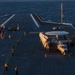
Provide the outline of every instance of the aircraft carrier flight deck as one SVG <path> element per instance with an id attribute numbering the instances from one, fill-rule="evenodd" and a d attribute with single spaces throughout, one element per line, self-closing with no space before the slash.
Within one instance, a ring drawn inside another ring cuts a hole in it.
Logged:
<path id="1" fill-rule="evenodd" d="M 0 75 L 16 75 L 15 72 L 14 68 L 17 66 L 18 68 L 18 75 L 74 75 L 75 73 L 75 45 L 71 50 L 70 48 L 70 53 L 65 56 L 64 56 L 58 51 L 57 50 L 52 52 L 46 52 L 41 43 L 39 37 L 39 32 L 53 31 L 53 27 L 58 26 L 62 26 L 60 27 L 64 29 L 62 30 L 69 32 L 70 34 L 70 36 L 75 36 L 75 30 L 74 26 L 70 25 L 69 26 L 67 25 L 56 24 L 54 23 L 55 24 L 45 22 L 41 22 L 39 18 L 40 18 L 37 14 L 37 16 L 34 14 L 2 14 L 4 15 L 0 15 L 0 25 L 4 25 L 5 26 L 4 31 L 5 31 L 4 33 L 4 37 L 2 40 L 0 37 Z M 19 26 L 19 30 L 14 30 L 16 31 L 10 30 L 9 32 L 8 28 L 10 27 L 15 28 L 17 27 L 18 24 Z M 5 72 L 4 65 L 6 63 L 8 63 L 8 70 L 6 71 Z M 15 45 L 14 50 L 14 55 L 12 55 L 12 49 L 13 45 Z M 18 43 L 16 42 L 18 39 Z M 8 37 L 11 36 L 10 38 Z"/>

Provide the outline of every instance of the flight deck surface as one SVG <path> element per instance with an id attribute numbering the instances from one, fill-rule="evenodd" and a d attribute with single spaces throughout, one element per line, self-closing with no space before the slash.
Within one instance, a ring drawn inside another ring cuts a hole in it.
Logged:
<path id="1" fill-rule="evenodd" d="M 5 37 L 4 39 L 0 39 L 0 75 L 15 75 L 15 70 L 13 69 L 17 66 L 19 70 L 18 71 L 19 75 L 70 75 L 75 74 L 75 50 L 74 52 L 75 45 L 73 48 L 71 52 L 72 53 L 65 56 L 62 55 L 59 51 L 51 52 L 46 52 L 41 43 L 38 35 L 38 32 L 43 31 L 52 31 L 54 26 L 55 25 L 51 26 L 53 25 L 47 25 L 39 24 L 39 20 L 38 22 L 39 28 L 33 20 L 30 14 L 15 14 L 15 16 L 11 18 L 12 19 L 8 21 L 5 25 Z M 75 29 L 70 26 L 64 26 L 64 31 L 69 31 L 71 35 L 75 35 Z M 8 27 L 16 27 L 17 25 L 18 23 L 20 27 L 20 30 L 18 31 L 8 31 Z M 8 16 L 4 19 L 5 18 L 1 18 L 0 23 L 1 24 L 5 21 L 11 16 L 14 14 L 12 14 Z M 8 63 L 8 71 L 5 71 L 4 68 L 4 64 L 7 63 Z M 15 45 L 14 52 L 14 54 L 13 57 L 11 53 L 13 44 Z M 16 40 L 20 41 L 19 42 L 18 45 L 16 44 Z M 11 37 L 9 40 L 8 36 L 11 35 Z M 24 32 L 26 33 L 24 36 Z"/>

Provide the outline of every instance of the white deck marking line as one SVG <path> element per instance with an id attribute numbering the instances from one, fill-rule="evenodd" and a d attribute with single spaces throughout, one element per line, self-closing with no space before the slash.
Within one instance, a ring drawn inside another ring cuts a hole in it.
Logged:
<path id="1" fill-rule="evenodd" d="M 75 28 L 72 24 L 71 26 L 75 31 Z"/>
<path id="2" fill-rule="evenodd" d="M 53 21 L 50 21 L 52 20 L 46 21 L 41 20 L 40 17 L 39 18 L 37 14 L 35 14 L 41 22 L 45 22 L 49 23 Z M 41 16 L 42 19 L 44 18 L 42 18 Z"/>
<path id="3" fill-rule="evenodd" d="M 14 14 L 3 23 L 1 24 L 4 25 L 16 15 Z"/>
<path id="4" fill-rule="evenodd" d="M 41 20 L 37 15 L 38 14 L 35 14 L 41 22 L 45 22 Z"/>
<path id="5" fill-rule="evenodd" d="M 2 18 L 8 16 L 8 14 L 7 14 L 0 16 L 0 18 Z"/>
<path id="6" fill-rule="evenodd" d="M 67 25 L 67 26 L 71 26 L 75 30 L 75 27 L 73 25 Z M 65 25 L 66 26 L 66 25 Z"/>
<path id="7" fill-rule="evenodd" d="M 31 13 L 30 15 L 31 17 L 38 28 L 40 27 L 36 20 L 35 19 Z"/>

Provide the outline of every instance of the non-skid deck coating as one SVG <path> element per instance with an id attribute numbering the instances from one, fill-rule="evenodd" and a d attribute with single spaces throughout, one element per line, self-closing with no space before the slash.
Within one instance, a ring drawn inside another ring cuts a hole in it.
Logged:
<path id="1" fill-rule="evenodd" d="M 30 15 L 31 14 L 15 14 L 15 15 L 9 22 L 5 24 L 6 28 L 5 29 L 5 37 L 2 41 L 2 39 L 0 39 L 0 75 L 15 75 L 14 67 L 15 68 L 17 66 L 19 70 L 19 74 L 17 75 L 74 75 L 75 73 L 75 49 L 74 49 L 75 47 L 73 47 L 72 52 L 71 50 L 72 54 L 71 56 L 69 55 L 65 56 L 61 55 L 62 54 L 58 51 L 47 53 L 43 47 L 39 39 L 38 32 L 43 31 L 48 31 L 52 30 L 52 25 L 44 25 L 39 23 L 39 20 L 38 23 L 40 27 L 37 27 Z M 10 32 L 6 29 L 9 27 L 16 27 L 17 24 L 21 25 L 20 26 L 20 30 L 18 31 L 12 32 L 11 30 Z M 69 32 L 73 34 L 73 35 L 75 34 L 75 30 L 70 26 L 64 28 L 65 31 L 71 31 Z M 11 55 L 12 45 L 15 44 L 16 46 L 15 48 L 15 52 L 14 56 Z M 8 71 L 4 71 L 4 63 L 8 63 Z M 17 46 L 16 43 L 17 42 L 14 42 L 18 39 L 19 40 L 19 44 Z M 8 35 L 11 35 L 11 39 L 8 39 Z M 0 23 L 3 23 L 3 21 L 1 18 Z M 26 32 L 26 34 L 24 37 L 24 32 Z M 5 21 L 7 20 L 6 18 Z M 32 33 L 35 32 L 37 33 Z"/>

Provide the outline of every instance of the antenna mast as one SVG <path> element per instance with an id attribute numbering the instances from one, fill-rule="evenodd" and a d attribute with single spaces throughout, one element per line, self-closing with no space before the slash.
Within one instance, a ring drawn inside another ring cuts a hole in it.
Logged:
<path id="1" fill-rule="evenodd" d="M 63 4 L 61 2 L 61 23 L 63 23 L 63 17 L 64 19 L 63 10 Z"/>

